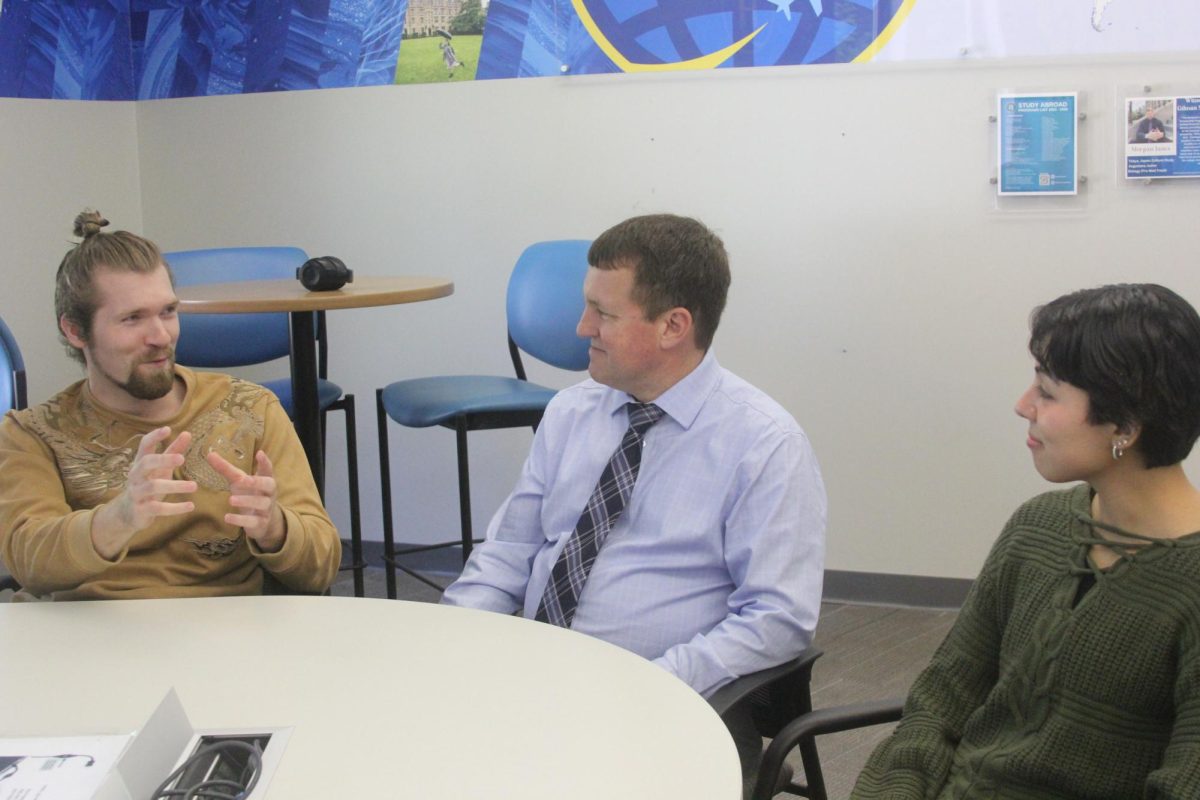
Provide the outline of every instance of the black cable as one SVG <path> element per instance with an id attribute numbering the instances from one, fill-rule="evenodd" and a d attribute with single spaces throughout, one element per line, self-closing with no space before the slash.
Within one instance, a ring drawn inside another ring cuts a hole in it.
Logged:
<path id="1" fill-rule="evenodd" d="M 88 767 L 94 766 L 95 758 L 87 754 L 73 754 L 60 754 L 51 756 L 47 756 L 44 758 L 53 758 L 60 759 L 64 761 L 74 758 L 80 758 L 87 759 L 87 763 L 83 766 Z"/>
<path id="2" fill-rule="evenodd" d="M 257 784 L 262 768 L 261 749 L 239 740 L 227 740 L 198 750 L 171 773 L 159 786 L 151 796 L 150 800 L 170 800 L 175 797 L 184 800 L 245 800 Z M 246 767 L 250 769 L 250 775 L 246 783 L 222 779 L 211 779 L 202 781 L 192 786 L 169 788 L 190 768 L 201 760 L 218 752 L 228 750 L 241 750 L 247 757 Z"/>

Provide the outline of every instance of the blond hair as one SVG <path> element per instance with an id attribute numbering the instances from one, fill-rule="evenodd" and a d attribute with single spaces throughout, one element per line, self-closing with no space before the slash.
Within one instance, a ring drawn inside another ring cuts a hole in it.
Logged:
<path id="1" fill-rule="evenodd" d="M 73 233 L 82 240 L 69 250 L 59 265 L 56 278 L 55 301 L 56 321 L 65 319 L 79 329 L 81 338 L 86 341 L 90 338 L 93 319 L 98 304 L 93 276 L 101 268 L 146 274 L 165 266 L 160 250 L 154 243 L 145 238 L 126 231 L 104 233 L 100 230 L 110 223 L 98 211 L 86 209 L 75 217 Z M 66 348 L 69 356 L 82 364 L 85 360 L 82 351 L 70 344 L 60 329 L 60 337 Z M 173 286 L 175 281 L 167 268 Z"/>

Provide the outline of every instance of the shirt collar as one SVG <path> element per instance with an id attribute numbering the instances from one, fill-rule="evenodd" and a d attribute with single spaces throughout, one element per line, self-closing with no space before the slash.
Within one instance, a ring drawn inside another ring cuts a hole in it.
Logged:
<path id="1" fill-rule="evenodd" d="M 652 402 L 668 416 L 686 430 L 691 426 L 707 399 L 719 384 L 721 371 L 711 347 L 696 368 Z M 626 403 L 639 402 L 626 392 L 615 391 L 610 394 L 606 409 L 610 414 L 623 413 Z"/>

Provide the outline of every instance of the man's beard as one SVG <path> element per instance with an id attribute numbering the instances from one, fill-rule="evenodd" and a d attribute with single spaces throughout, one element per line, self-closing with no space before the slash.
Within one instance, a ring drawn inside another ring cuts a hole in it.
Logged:
<path id="1" fill-rule="evenodd" d="M 139 364 L 133 368 L 127 381 L 123 383 L 117 383 L 121 388 L 133 397 L 140 400 L 154 400 L 162 398 L 170 392 L 174 386 L 175 374 L 174 350 L 171 349 L 151 360 L 166 357 L 169 361 L 163 369 L 145 373 L 141 372 Z"/>

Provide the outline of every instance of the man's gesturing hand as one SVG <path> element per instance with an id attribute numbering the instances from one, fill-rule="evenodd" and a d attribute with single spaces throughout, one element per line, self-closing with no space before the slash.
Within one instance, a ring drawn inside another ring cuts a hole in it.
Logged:
<path id="1" fill-rule="evenodd" d="M 159 517 L 185 514 L 195 509 L 191 501 L 169 502 L 164 499 L 169 495 L 190 494 L 198 491 L 195 481 L 173 479 L 173 472 L 184 463 L 184 455 L 191 441 L 191 434 L 185 430 L 160 453 L 157 448 L 172 434 L 170 427 L 162 427 L 142 436 L 127 476 L 124 491 L 111 501 L 98 509 L 93 519 L 91 534 L 93 545 L 102 557 L 111 560 L 122 551 L 134 534 L 147 527 Z"/>
<path id="2" fill-rule="evenodd" d="M 229 482 L 231 496 L 229 502 L 234 511 L 225 515 L 224 519 L 228 523 L 242 528 L 263 552 L 275 552 L 282 548 L 286 535 L 286 527 L 283 514 L 276 502 L 276 483 L 271 462 L 265 453 L 260 450 L 255 455 L 256 468 L 253 475 L 248 475 L 215 452 L 210 452 L 207 457 L 208 463 Z"/>

